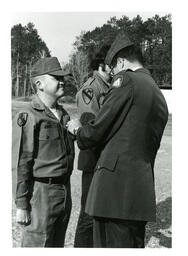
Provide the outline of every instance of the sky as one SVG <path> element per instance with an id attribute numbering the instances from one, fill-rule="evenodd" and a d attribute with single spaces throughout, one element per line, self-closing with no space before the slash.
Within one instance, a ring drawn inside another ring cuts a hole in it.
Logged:
<path id="1" fill-rule="evenodd" d="M 60 62 L 68 62 L 70 55 L 73 49 L 73 44 L 75 40 L 76 36 L 80 35 L 81 31 L 85 31 L 92 30 L 97 26 L 101 26 L 105 23 L 111 18 L 109 17 L 117 16 L 115 17 L 120 18 L 124 15 L 128 16 L 131 19 L 135 17 L 139 14 L 143 20 L 147 20 L 150 17 L 156 16 L 154 15 L 158 13 L 161 17 L 169 13 L 165 12 L 50 12 L 35 12 L 31 13 L 27 12 L 20 12 L 16 13 L 11 13 L 11 26 L 21 23 L 24 26 L 31 22 L 35 23 L 35 28 L 37 29 L 40 36 L 45 42 L 50 51 L 52 56 L 57 56 Z"/>

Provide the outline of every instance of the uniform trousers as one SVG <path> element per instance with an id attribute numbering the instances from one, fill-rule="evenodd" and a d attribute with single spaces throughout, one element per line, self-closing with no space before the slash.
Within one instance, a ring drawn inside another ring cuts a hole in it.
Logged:
<path id="1" fill-rule="evenodd" d="M 94 217 L 94 248 L 144 248 L 145 229 L 146 221 L 137 221 L 129 220 L 115 219 L 98 217 Z"/>
<path id="2" fill-rule="evenodd" d="M 92 217 L 85 213 L 85 206 L 89 189 L 93 176 L 93 172 L 83 172 L 82 175 L 82 190 L 81 203 L 81 207 L 77 225 L 76 230 L 75 236 L 74 247 L 81 248 L 92 248 L 93 246 L 93 217 Z"/>
<path id="3" fill-rule="evenodd" d="M 66 185 L 60 184 L 51 184 L 35 181 L 33 191 L 33 195 L 30 202 L 31 204 L 31 223 L 24 228 L 22 238 L 21 247 L 64 247 L 65 234 L 70 216 L 72 204 L 71 198 L 70 185 L 70 181 Z"/>

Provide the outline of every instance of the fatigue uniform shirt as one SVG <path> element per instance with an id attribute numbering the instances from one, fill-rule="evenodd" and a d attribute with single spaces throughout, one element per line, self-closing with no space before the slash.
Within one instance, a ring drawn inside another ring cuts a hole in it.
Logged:
<path id="1" fill-rule="evenodd" d="M 82 113 L 86 112 L 90 112 L 96 115 L 97 115 L 103 103 L 104 97 L 108 90 L 110 85 L 109 85 L 99 73 L 98 71 L 94 71 L 93 76 L 94 77 L 89 78 L 83 85 L 78 92 L 76 96 L 77 104 L 80 117 Z"/>
<path id="2" fill-rule="evenodd" d="M 86 208 L 86 213 L 92 216 L 96 216 L 110 218 L 115 218 L 131 220 L 150 221 L 155 221 L 156 215 L 156 208 L 154 184 L 154 164 L 156 155 L 159 148 L 164 129 L 168 119 L 168 110 L 166 102 L 163 95 L 151 76 L 148 70 L 141 68 L 134 71 L 129 70 L 119 72 L 115 77 L 110 90 L 105 99 L 104 104 L 99 113 L 95 121 L 84 126 L 78 129 L 77 137 L 77 141 L 79 148 L 86 149 L 97 145 L 98 143 L 103 144 L 103 149 L 96 166 L 95 171 L 90 187 L 87 199 Z"/>
<path id="3" fill-rule="evenodd" d="M 61 118 L 60 122 L 51 111 L 42 102 L 36 94 L 32 101 L 25 105 L 24 111 L 20 110 L 13 120 L 12 137 L 12 158 L 13 180 L 13 188 L 17 190 L 12 192 L 16 195 L 16 204 L 18 208 L 26 209 L 29 207 L 30 193 L 30 187 L 34 177 L 60 177 L 68 179 L 72 173 L 74 157 L 74 144 L 71 136 L 68 132 L 65 126 L 70 119 L 66 111 L 59 105 L 57 105 L 57 109 L 62 112 Z"/>
<path id="4" fill-rule="evenodd" d="M 94 71 L 93 76 L 86 81 L 83 85 L 78 92 L 76 96 L 79 115 L 81 117 L 83 113 L 87 112 L 92 113 L 96 116 L 97 116 L 100 109 L 103 103 L 104 97 L 105 95 L 108 91 L 110 86 L 99 73 L 98 71 Z M 79 154 L 78 161 L 78 169 L 84 171 L 89 172 L 93 172 L 99 155 L 99 151 L 96 147 L 88 150 L 81 150 Z M 90 117 L 85 116 L 86 120 Z"/>

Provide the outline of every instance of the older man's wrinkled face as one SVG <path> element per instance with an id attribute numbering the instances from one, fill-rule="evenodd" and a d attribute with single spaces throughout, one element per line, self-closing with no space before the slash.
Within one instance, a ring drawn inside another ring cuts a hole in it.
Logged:
<path id="1" fill-rule="evenodd" d="M 63 77 L 54 76 L 50 75 L 44 75 L 42 83 L 42 87 L 41 87 L 44 94 L 48 95 L 55 98 L 59 98 L 63 96 L 64 94 L 64 81 Z"/>

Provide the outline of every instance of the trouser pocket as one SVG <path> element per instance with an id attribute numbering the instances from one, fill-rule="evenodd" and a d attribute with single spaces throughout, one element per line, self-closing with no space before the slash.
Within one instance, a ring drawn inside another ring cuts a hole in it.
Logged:
<path id="1" fill-rule="evenodd" d="M 31 201 L 31 224 L 25 227 L 22 242 L 22 247 L 63 247 L 65 234 L 70 216 L 71 204 L 70 190 L 65 189 L 65 185 L 46 184 L 39 182 L 35 182 L 32 200 Z"/>

